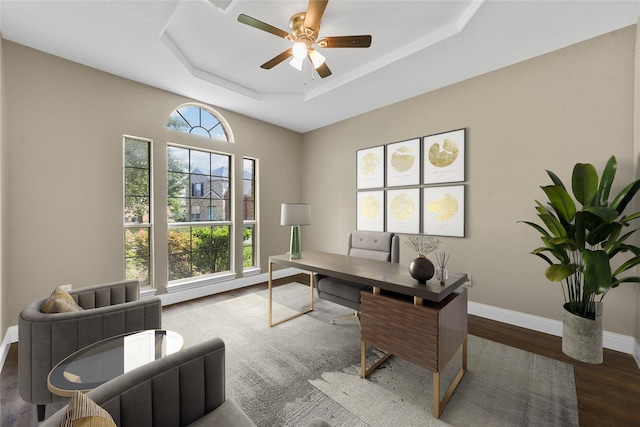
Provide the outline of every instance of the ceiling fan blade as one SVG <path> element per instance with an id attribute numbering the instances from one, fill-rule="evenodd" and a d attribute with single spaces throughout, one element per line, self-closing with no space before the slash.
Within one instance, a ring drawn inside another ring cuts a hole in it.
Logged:
<path id="1" fill-rule="evenodd" d="M 237 19 L 240 22 L 253 27 L 267 32 L 275 35 L 279 37 L 286 38 L 289 36 L 289 33 L 285 31 L 266 23 L 256 19 L 244 14 L 240 14 Z"/>
<path id="2" fill-rule="evenodd" d="M 324 63 L 316 69 L 316 70 L 322 79 L 323 78 L 330 76 L 332 73 L 328 66 Z"/>
<path id="3" fill-rule="evenodd" d="M 288 49 L 260 66 L 262 67 L 260 68 L 266 69 L 270 69 L 287 59 L 293 55 L 292 49 Z"/>
<path id="4" fill-rule="evenodd" d="M 328 0 L 309 0 L 309 2 L 306 13 L 305 17 L 304 26 L 306 28 L 310 28 L 317 32 L 319 30 L 322 17 L 327 6 Z"/>
<path id="5" fill-rule="evenodd" d="M 323 48 L 366 48 L 370 47 L 372 40 L 371 35 L 358 35 L 356 36 L 348 36 L 326 37 L 321 39 L 317 41 L 317 45 Z"/>

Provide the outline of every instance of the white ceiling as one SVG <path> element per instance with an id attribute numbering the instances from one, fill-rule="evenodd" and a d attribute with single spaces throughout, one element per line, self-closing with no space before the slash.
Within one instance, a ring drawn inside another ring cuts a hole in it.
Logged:
<path id="1" fill-rule="evenodd" d="M 243 13 L 287 31 L 290 16 L 307 8 L 307 0 L 158 0 L 133 1 L 103 0 L 68 1 L 0 0 L 0 30 L 5 39 L 111 73 L 300 132 L 305 132 L 564 47 L 636 23 L 640 14 L 640 1 L 464 1 L 330 0 L 322 20 L 320 36 L 372 34 L 373 42 L 369 49 L 317 49 L 324 55 L 333 74 L 323 80 L 308 67 L 301 73 L 284 62 L 269 70 L 260 69 L 260 65 L 290 47 L 292 42 L 237 22 L 237 16 Z"/>

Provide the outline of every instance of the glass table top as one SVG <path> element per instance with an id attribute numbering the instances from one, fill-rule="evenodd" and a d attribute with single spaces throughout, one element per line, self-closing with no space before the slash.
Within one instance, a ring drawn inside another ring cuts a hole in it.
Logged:
<path id="1" fill-rule="evenodd" d="M 176 332 L 164 330 L 147 330 L 128 333 L 103 340 L 77 351 L 64 359 L 52 369 L 48 377 L 48 388 L 52 393 L 62 396 L 71 396 L 75 390 L 88 391 L 120 375 L 150 362 L 181 350 L 184 342 L 182 336 Z"/>

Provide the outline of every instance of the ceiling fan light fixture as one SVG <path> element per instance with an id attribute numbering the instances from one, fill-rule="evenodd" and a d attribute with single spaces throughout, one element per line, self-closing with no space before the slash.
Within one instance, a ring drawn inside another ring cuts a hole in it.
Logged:
<path id="1" fill-rule="evenodd" d="M 315 49 L 311 49 L 309 53 L 309 55 L 310 59 L 313 64 L 314 68 L 317 69 L 323 64 L 324 64 L 326 58 L 316 50 Z"/>
<path id="2" fill-rule="evenodd" d="M 301 42 L 296 42 L 293 46 L 292 48 L 293 56 L 301 61 L 305 59 L 307 55 L 307 46 L 305 43 Z"/>
<path id="3" fill-rule="evenodd" d="M 302 59 L 298 58 L 294 56 L 289 63 L 291 66 L 300 71 L 302 71 L 303 64 L 304 62 L 304 58 Z"/>

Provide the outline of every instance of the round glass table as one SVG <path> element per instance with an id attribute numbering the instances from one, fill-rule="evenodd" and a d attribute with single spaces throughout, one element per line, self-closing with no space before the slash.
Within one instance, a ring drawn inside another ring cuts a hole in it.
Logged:
<path id="1" fill-rule="evenodd" d="M 133 369 L 181 350 L 184 343 L 182 336 L 176 332 L 164 330 L 147 330 L 128 333 L 112 337 L 83 348 L 65 358 L 53 368 L 48 377 L 47 384 L 50 391 L 57 395 L 70 397 L 76 390 L 87 392 L 112 379 Z"/>

